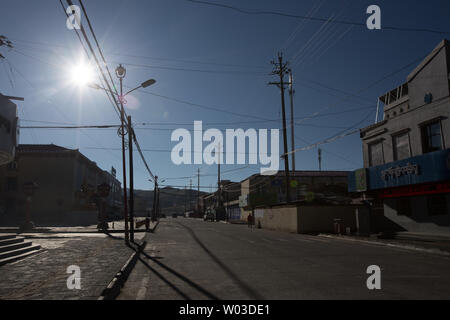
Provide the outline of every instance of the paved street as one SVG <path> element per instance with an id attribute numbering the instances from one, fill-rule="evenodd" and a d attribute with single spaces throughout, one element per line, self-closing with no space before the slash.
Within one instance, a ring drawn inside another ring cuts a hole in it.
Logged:
<path id="1" fill-rule="evenodd" d="M 181 218 L 176 219 L 168 218 L 162 220 L 155 233 L 149 235 L 148 245 L 125 285 L 118 299 L 339 299 L 450 299 L 450 258 L 402 249 L 350 241 L 256 229 L 248 229 L 246 225 L 236 225 Z M 369 265 L 378 265 L 381 269 L 381 290 L 369 291 L 366 286 L 367 275 L 366 270 Z"/>
<path id="2" fill-rule="evenodd" d="M 44 233 L 22 234 L 27 240 L 40 245 L 44 249 L 40 253 L 0 267 L 0 299 L 98 299 L 104 289 L 122 267 L 134 251 L 124 244 L 123 234 L 114 233 L 109 235 L 93 232 L 95 228 L 60 228 L 68 233 L 56 232 L 54 227 L 51 233 Z M 69 275 L 66 268 L 72 265 L 80 266 L 81 276 L 81 289 L 68 290 L 67 281 Z M 136 233 L 136 240 L 141 239 L 146 233 Z M 85 229 L 87 233 L 80 233 Z"/>

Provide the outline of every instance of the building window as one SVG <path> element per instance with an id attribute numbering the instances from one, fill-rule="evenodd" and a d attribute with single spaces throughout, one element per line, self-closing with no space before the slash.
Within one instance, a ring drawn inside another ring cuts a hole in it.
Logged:
<path id="1" fill-rule="evenodd" d="M 432 196 L 428 196 L 427 199 L 428 215 L 432 216 L 439 215 L 444 215 L 448 214 L 447 207 L 447 202 L 446 195 L 434 195 Z"/>
<path id="2" fill-rule="evenodd" d="M 7 191 L 16 191 L 17 189 L 17 178 L 13 177 L 8 177 L 7 180 Z"/>
<path id="3" fill-rule="evenodd" d="M 408 198 L 401 198 L 397 199 L 397 215 L 410 216 L 411 216 L 411 206 L 410 199 Z"/>
<path id="4" fill-rule="evenodd" d="M 382 142 L 380 140 L 380 142 L 369 144 L 369 166 L 378 166 L 384 164 L 384 159 Z"/>
<path id="5" fill-rule="evenodd" d="M 394 161 L 396 161 L 406 159 L 411 157 L 410 148 L 409 134 L 410 133 L 407 132 L 393 136 L 393 141 Z"/>
<path id="6" fill-rule="evenodd" d="M 442 142 L 441 127 L 440 120 L 432 123 L 422 126 L 421 130 L 422 132 L 422 142 L 423 154 L 428 153 L 436 151 L 442 150 Z"/>

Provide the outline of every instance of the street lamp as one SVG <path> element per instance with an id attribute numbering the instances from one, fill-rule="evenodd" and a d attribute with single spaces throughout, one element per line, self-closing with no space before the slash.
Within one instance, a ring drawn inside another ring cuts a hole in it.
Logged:
<path id="1" fill-rule="evenodd" d="M 125 242 L 128 243 L 130 239 L 128 221 L 128 205 L 126 185 L 126 166 L 125 143 L 125 126 L 128 126 L 129 141 L 128 145 L 130 162 L 130 207 L 131 237 L 131 241 L 134 241 L 134 210 L 133 179 L 132 136 L 133 135 L 132 131 L 131 116 L 128 116 L 128 125 L 126 122 L 125 117 L 124 104 L 126 104 L 125 96 L 134 91 L 140 88 L 145 88 L 156 83 L 156 80 L 150 79 L 142 83 L 137 87 L 123 94 L 123 80 L 125 77 L 127 72 L 125 66 L 124 68 L 121 63 L 115 70 L 115 75 L 119 78 L 120 84 L 120 95 L 99 85 L 94 83 L 89 83 L 88 86 L 95 89 L 100 89 L 117 96 L 120 103 L 120 110 L 121 126 L 119 131 L 122 141 L 122 160 L 123 164 L 124 204 L 125 234 Z"/>
<path id="2" fill-rule="evenodd" d="M 124 98 L 129 94 L 132 92 L 141 88 L 146 88 L 156 83 L 156 79 L 150 79 L 142 83 L 139 86 L 128 91 L 124 94 L 118 94 L 95 83 L 88 83 L 87 86 L 94 89 L 99 90 L 103 90 L 115 95 L 119 98 L 119 102 L 121 98 L 124 105 L 125 104 L 127 103 L 125 99 Z"/>

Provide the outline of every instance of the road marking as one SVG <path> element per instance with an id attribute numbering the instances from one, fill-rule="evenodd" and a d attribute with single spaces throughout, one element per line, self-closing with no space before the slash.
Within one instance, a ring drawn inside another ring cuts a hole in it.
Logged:
<path id="1" fill-rule="evenodd" d="M 276 239 L 276 240 L 284 242 L 288 242 L 290 240 L 282 239 Z"/>
<path id="2" fill-rule="evenodd" d="M 249 243 L 253 244 L 257 243 L 255 241 L 249 240 L 248 241 Z"/>
<path id="3" fill-rule="evenodd" d="M 275 242 L 270 240 L 268 240 L 270 239 L 262 238 L 261 239 L 261 240 L 271 243 Z"/>

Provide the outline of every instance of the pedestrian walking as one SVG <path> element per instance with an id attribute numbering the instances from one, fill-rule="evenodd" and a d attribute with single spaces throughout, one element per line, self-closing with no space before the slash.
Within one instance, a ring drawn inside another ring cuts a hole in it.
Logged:
<path id="1" fill-rule="evenodd" d="M 249 214 L 247 220 L 249 229 L 250 228 L 254 227 L 253 226 L 253 218 L 252 214 Z"/>

